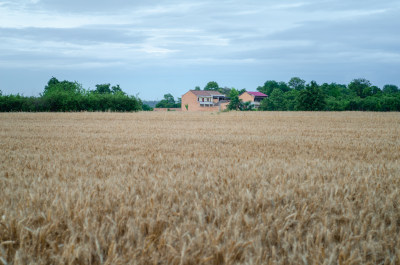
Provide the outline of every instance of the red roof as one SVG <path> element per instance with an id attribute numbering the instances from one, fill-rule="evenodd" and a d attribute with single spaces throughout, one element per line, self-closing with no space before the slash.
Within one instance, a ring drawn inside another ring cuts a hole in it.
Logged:
<path id="1" fill-rule="evenodd" d="M 260 92 L 247 92 L 248 94 L 259 97 L 269 97 L 265 94 Z"/>

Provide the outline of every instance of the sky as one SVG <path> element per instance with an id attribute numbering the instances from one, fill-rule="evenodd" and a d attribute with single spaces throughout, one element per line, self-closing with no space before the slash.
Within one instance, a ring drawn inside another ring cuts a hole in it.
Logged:
<path id="1" fill-rule="evenodd" d="M 0 90 L 5 94 L 22 94 L 26 96 L 39 96 L 48 80 L 53 76 L 61 80 L 77 81 L 87 89 L 94 89 L 96 84 L 110 83 L 114 85 L 119 84 L 124 91 L 145 100 L 160 100 L 166 92 L 178 97 L 197 86 L 203 87 L 210 81 L 216 81 L 222 87 L 232 87 L 254 91 L 268 80 L 289 81 L 291 77 L 299 77 L 307 81 L 347 84 L 356 78 L 365 78 L 381 88 L 386 84 L 400 85 L 400 0 L 321 0 L 299 1 L 271 0 L 222 0 L 218 1 L 202 0 L 191 1 L 175 0 L 158 0 L 138 1 L 116 0 L 110 1 L 94 0 L 0 0 Z"/>

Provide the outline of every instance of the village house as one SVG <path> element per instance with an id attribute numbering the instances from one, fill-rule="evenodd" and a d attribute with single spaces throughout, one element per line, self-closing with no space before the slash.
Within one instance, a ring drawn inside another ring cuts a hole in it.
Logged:
<path id="1" fill-rule="evenodd" d="M 182 111 L 222 111 L 226 109 L 229 102 L 226 96 L 222 94 L 217 91 L 194 90 L 190 90 L 182 96 L 181 101 L 181 105 Z"/>
<path id="2" fill-rule="evenodd" d="M 267 95 L 260 92 L 245 92 L 240 95 L 239 94 L 239 99 L 240 99 L 244 102 L 251 102 L 252 105 L 257 109 L 260 105 L 260 103 L 263 99 L 268 97 Z"/>

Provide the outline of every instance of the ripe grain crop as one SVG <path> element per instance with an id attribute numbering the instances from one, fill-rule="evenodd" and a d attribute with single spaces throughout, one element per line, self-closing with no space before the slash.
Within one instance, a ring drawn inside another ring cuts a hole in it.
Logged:
<path id="1" fill-rule="evenodd" d="M 0 263 L 9 264 L 370 264 L 400 264 L 400 113 L 317 113 L 297 112 L 161 113 L 0 113 Z"/>

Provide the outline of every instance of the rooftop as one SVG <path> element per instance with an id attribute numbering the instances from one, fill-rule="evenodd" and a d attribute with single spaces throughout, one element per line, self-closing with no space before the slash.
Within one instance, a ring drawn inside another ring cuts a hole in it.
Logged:
<path id="1" fill-rule="evenodd" d="M 190 90 L 192 93 L 198 96 L 224 96 L 226 95 L 219 93 L 221 92 L 216 91 L 212 91 L 198 90 Z"/>
<path id="2" fill-rule="evenodd" d="M 254 96 L 261 97 L 269 97 L 265 94 L 260 92 L 250 92 L 248 91 L 247 93 Z"/>

